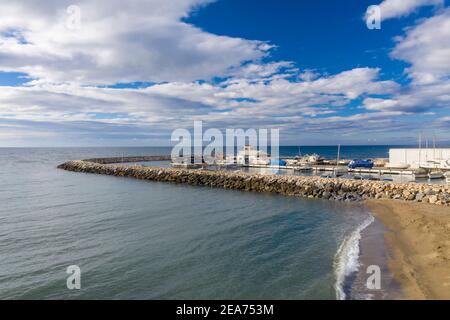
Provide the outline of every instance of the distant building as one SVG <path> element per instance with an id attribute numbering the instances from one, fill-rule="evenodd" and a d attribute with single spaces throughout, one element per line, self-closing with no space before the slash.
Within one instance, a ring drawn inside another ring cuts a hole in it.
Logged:
<path id="1" fill-rule="evenodd" d="M 394 167 L 402 167 L 419 168 L 435 169 L 450 170 L 450 148 L 394 148 L 389 150 L 389 166 Z"/>

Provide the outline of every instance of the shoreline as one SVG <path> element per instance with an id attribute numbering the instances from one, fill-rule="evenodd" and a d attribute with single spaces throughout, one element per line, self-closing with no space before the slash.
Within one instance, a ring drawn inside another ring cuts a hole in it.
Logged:
<path id="1" fill-rule="evenodd" d="M 450 299 L 450 210 L 445 207 L 439 207 L 428 204 L 385 200 L 368 200 L 364 202 L 375 217 L 382 223 L 385 228 L 384 236 L 388 268 L 390 272 L 401 287 L 401 295 L 397 298 L 418 300 L 431 299 Z"/>
<path id="2" fill-rule="evenodd" d="M 350 289 L 349 299 L 355 300 L 395 300 L 402 297 L 402 289 L 400 284 L 389 269 L 388 265 L 387 246 L 384 236 L 387 230 L 381 221 L 372 214 L 367 206 L 365 208 L 373 218 L 373 222 L 365 229 L 361 233 L 361 238 L 359 242 L 360 251 L 359 260 L 359 267 L 356 273 L 353 277 Z M 380 268 L 381 276 L 380 290 L 371 290 L 367 288 L 367 280 L 372 274 L 368 273 L 369 267 L 375 265 Z"/>

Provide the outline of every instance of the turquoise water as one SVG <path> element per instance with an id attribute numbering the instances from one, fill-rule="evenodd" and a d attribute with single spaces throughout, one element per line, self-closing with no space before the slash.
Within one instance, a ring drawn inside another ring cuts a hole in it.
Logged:
<path id="1" fill-rule="evenodd" d="M 0 299 L 9 299 L 214 299 L 336 299 L 337 270 L 351 270 L 355 261 L 336 255 L 344 239 L 349 239 L 354 232 L 367 218 L 367 213 L 358 205 L 210 188 L 149 182 L 123 178 L 67 172 L 56 169 L 56 165 L 68 160 L 93 157 L 168 153 L 166 148 L 109 148 L 99 149 L 0 149 L 0 160 L 2 164 L 0 192 Z M 68 290 L 66 286 L 66 267 L 77 264 L 81 269 L 81 290 Z"/>

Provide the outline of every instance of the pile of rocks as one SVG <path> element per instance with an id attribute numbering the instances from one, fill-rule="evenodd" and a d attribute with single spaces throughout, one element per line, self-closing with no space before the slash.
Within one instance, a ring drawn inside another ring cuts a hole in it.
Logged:
<path id="1" fill-rule="evenodd" d="M 393 183 L 389 182 L 323 178 L 312 176 L 295 176 L 265 175 L 232 171 L 219 171 L 197 170 L 119 165 L 109 165 L 97 162 L 78 160 L 80 161 L 70 161 L 59 166 L 58 168 L 70 171 L 118 176 L 155 181 L 178 183 L 258 192 L 268 192 L 294 196 L 300 196 L 310 198 L 321 198 L 333 200 L 354 201 L 369 199 L 392 199 L 430 203 L 438 205 L 450 205 L 450 186 L 409 183 Z"/>

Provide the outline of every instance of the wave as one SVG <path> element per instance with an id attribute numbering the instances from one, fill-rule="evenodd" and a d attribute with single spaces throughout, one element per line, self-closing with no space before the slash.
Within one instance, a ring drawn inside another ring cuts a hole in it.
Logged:
<path id="1" fill-rule="evenodd" d="M 338 300 L 346 300 L 345 285 L 345 280 L 359 270 L 360 262 L 359 264 L 360 243 L 362 231 L 367 228 L 370 224 L 374 222 L 375 218 L 371 215 L 366 219 L 349 235 L 344 239 L 337 251 L 334 263 L 334 268 L 336 280 L 335 284 L 336 296 Z"/>

